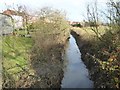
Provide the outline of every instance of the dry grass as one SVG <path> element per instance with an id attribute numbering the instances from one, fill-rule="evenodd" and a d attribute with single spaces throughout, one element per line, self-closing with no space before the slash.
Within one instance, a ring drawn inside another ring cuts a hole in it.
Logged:
<path id="1" fill-rule="evenodd" d="M 31 63 L 33 68 L 36 72 L 36 76 L 37 75 L 41 77 L 41 81 L 36 82 L 34 87 L 46 88 L 50 88 L 51 87 L 56 88 L 60 87 L 60 83 L 62 79 L 62 66 L 63 68 L 62 59 L 62 53 L 64 49 L 64 45 L 66 41 L 66 40 L 69 36 L 69 28 L 68 30 L 69 25 L 68 25 L 65 20 L 63 25 L 63 21 L 59 21 L 61 22 L 60 24 L 58 20 L 56 23 L 51 23 L 45 22 L 41 20 L 37 20 L 39 21 L 34 24 L 35 29 L 33 30 L 35 30 L 32 34 L 32 38 L 33 38 L 35 43 L 32 50 Z"/>
<path id="2" fill-rule="evenodd" d="M 77 34 L 76 33 L 76 38 L 78 42 L 77 42 L 81 50 L 83 56 L 82 56 L 84 60 L 90 71 L 92 78 L 93 79 L 95 83 L 94 82 L 95 87 L 102 87 L 115 88 L 119 88 L 120 86 L 120 77 L 119 79 L 120 71 L 120 66 L 119 68 L 120 62 L 120 40 L 119 42 L 120 37 L 119 35 L 120 31 L 118 30 L 117 32 L 113 27 L 112 31 L 108 29 L 109 30 L 104 29 L 104 27 L 98 27 L 101 29 L 99 29 L 102 36 L 100 37 L 101 39 L 102 40 L 96 39 L 93 38 L 97 35 L 89 29 L 91 28 L 87 28 L 85 31 L 84 28 L 74 28 L 74 30 Z M 85 43 L 82 47 L 80 45 L 84 43 Z M 98 76 L 97 78 L 95 77 Z"/>
<path id="3" fill-rule="evenodd" d="M 72 27 L 71 29 L 81 36 L 83 39 L 88 40 L 94 40 L 92 39 L 96 36 L 95 32 L 90 28 L 92 27 L 86 27 L 80 28 L 76 27 Z M 102 35 L 107 31 L 108 27 L 106 26 L 99 26 L 98 28 L 98 32 Z"/>

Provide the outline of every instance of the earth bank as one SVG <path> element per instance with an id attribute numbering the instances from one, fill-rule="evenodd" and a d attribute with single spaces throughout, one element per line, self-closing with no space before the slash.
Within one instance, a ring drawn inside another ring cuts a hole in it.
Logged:
<path id="1" fill-rule="evenodd" d="M 74 30 L 71 30 L 71 33 L 76 40 L 76 42 L 80 50 L 82 55 L 81 56 L 82 59 L 85 64 L 89 70 L 89 75 L 90 73 L 91 78 L 94 82 L 94 87 L 97 88 L 119 88 L 120 84 L 119 86 L 119 67 L 118 69 L 116 68 L 117 69 L 113 71 L 115 72 L 110 71 L 110 69 L 108 68 L 110 68 L 108 63 L 103 61 L 101 64 L 101 61 L 99 59 L 94 56 L 95 50 L 94 52 L 94 48 L 92 51 L 92 42 L 88 40 L 88 41 L 82 38 L 82 36 Z M 113 67 L 112 65 L 111 67 Z M 116 77 L 116 81 L 115 79 Z"/>

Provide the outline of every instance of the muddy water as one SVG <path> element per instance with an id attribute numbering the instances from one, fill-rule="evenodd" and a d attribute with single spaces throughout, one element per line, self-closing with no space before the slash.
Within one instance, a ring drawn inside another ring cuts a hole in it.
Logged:
<path id="1" fill-rule="evenodd" d="M 64 71 L 64 75 L 61 86 L 63 88 L 93 88 L 93 81 L 90 80 L 89 77 L 88 71 L 86 67 L 82 61 L 81 58 L 81 54 L 74 38 L 71 34 L 70 37 L 68 45 L 65 52 L 64 61 L 64 66 L 65 64 Z"/>

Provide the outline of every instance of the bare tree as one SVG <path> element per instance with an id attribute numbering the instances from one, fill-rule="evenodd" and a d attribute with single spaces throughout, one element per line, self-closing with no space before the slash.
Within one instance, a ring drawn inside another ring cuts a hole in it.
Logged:
<path id="1" fill-rule="evenodd" d="M 99 16 L 98 13 L 97 2 L 95 2 L 94 6 L 92 6 L 88 5 L 87 8 L 87 16 L 89 25 L 92 31 L 94 31 L 94 32 L 99 40 L 102 41 L 102 39 L 100 37 L 102 36 L 100 32 L 99 34 L 99 28 L 98 30 L 99 22 L 99 18 L 98 20 Z"/>
<path id="2" fill-rule="evenodd" d="M 111 1 L 107 3 L 107 4 L 109 8 L 109 14 L 108 18 L 110 22 L 109 25 L 111 28 L 112 29 L 119 29 L 120 27 L 120 1 L 116 2 L 113 1 L 113 0 L 109 0 Z"/>

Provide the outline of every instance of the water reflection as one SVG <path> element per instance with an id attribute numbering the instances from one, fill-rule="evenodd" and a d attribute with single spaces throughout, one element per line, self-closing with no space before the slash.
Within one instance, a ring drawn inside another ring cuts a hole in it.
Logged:
<path id="1" fill-rule="evenodd" d="M 64 88 L 91 88 L 93 87 L 93 83 L 89 78 L 88 70 L 87 70 L 85 65 L 84 64 L 81 59 L 81 54 L 77 45 L 76 46 L 76 42 L 72 35 L 70 35 L 69 44 L 68 42 L 68 47 L 66 49 L 64 60 L 65 60 L 64 63 L 65 66 L 64 71 L 64 77 L 62 81 L 61 87 Z"/>

